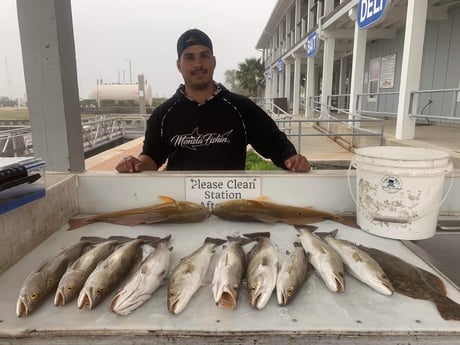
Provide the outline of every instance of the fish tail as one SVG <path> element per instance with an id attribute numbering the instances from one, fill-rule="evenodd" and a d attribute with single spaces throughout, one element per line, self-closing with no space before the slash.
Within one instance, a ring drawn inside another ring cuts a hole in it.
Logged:
<path id="1" fill-rule="evenodd" d="M 228 243 L 229 242 L 239 242 L 241 246 L 243 246 L 249 243 L 253 242 L 253 239 L 247 238 L 243 238 L 239 236 L 233 237 L 235 236 L 227 236 Z"/>
<path id="2" fill-rule="evenodd" d="M 270 232 L 255 232 L 257 233 L 252 233 L 242 234 L 246 237 L 253 240 L 257 240 L 259 238 L 263 237 L 270 238 Z"/>
<path id="3" fill-rule="evenodd" d="M 445 296 L 440 295 L 436 295 L 436 298 L 434 298 L 434 302 L 442 318 L 446 320 L 460 320 L 460 305 L 455 302 L 449 298 Z"/>
<path id="4" fill-rule="evenodd" d="M 80 241 L 92 243 L 90 244 L 96 244 L 101 243 L 107 241 L 107 238 L 104 238 L 96 236 L 82 236 L 80 239 Z"/>
<path id="5" fill-rule="evenodd" d="M 322 238 L 331 237 L 336 238 L 337 232 L 338 234 L 338 229 L 336 229 L 330 232 L 315 232 L 315 236 L 316 235 Z"/>
<path id="6" fill-rule="evenodd" d="M 206 243 L 212 243 L 216 245 L 214 246 L 218 246 L 226 242 L 226 240 L 217 238 L 206 237 L 205 241 L 203 242 Z"/>
<path id="7" fill-rule="evenodd" d="M 111 236 L 107 239 L 110 240 L 117 241 L 121 243 L 125 243 L 130 241 L 134 239 L 133 238 L 125 236 Z"/>
<path id="8" fill-rule="evenodd" d="M 159 244 L 162 243 L 168 243 L 171 238 L 171 235 L 166 236 L 163 238 L 152 236 L 145 235 L 141 235 L 136 238 L 146 241 L 145 242 L 154 246 Z"/>
<path id="9" fill-rule="evenodd" d="M 82 217 L 78 218 L 75 218 L 69 219 L 68 223 L 69 225 L 68 231 L 76 229 L 90 224 L 94 222 L 94 217 Z"/>
<path id="10" fill-rule="evenodd" d="M 298 230 L 306 230 L 312 233 L 316 231 L 319 228 L 316 226 L 312 225 L 308 225 L 304 224 L 306 225 L 294 225 L 294 227 Z"/>

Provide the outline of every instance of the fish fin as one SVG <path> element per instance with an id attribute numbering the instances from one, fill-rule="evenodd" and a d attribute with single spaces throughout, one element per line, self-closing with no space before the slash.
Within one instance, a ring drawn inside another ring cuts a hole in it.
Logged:
<path id="1" fill-rule="evenodd" d="M 253 201 L 266 202 L 270 200 L 270 197 L 268 196 L 260 196 L 255 198 L 249 199 L 247 199 Z"/>
<path id="2" fill-rule="evenodd" d="M 69 225 L 68 231 L 76 229 L 90 224 L 94 222 L 94 216 L 91 216 L 87 217 L 82 217 L 69 219 L 68 223 Z"/>
<path id="3" fill-rule="evenodd" d="M 258 232 L 254 233 L 251 233 L 243 234 L 244 236 L 253 240 L 256 240 L 261 237 L 265 237 L 270 238 L 270 232 Z"/>
<path id="4" fill-rule="evenodd" d="M 263 222 L 269 224 L 274 224 L 280 221 L 281 220 L 275 217 L 266 216 L 262 215 L 253 215 L 252 218 L 261 222 Z"/>
<path id="5" fill-rule="evenodd" d="M 347 216 L 341 215 L 331 219 L 341 224 L 358 229 L 360 229 L 360 227 L 357 223 L 356 216 Z"/>
<path id="6" fill-rule="evenodd" d="M 163 203 L 175 204 L 177 207 L 177 201 L 173 198 L 168 196 L 160 195 L 157 197 L 163 201 Z"/>
<path id="7" fill-rule="evenodd" d="M 109 223 L 119 225 L 134 226 L 142 224 L 146 224 L 148 223 L 144 220 L 135 219 L 123 218 L 116 217 L 112 218 L 103 218 L 105 219 L 100 221 L 102 222 Z"/>
<path id="8" fill-rule="evenodd" d="M 252 204 L 252 206 L 260 208 L 266 208 L 266 206 L 264 205 L 262 200 L 251 199 L 247 199 L 246 201 L 251 204 Z"/>
<path id="9" fill-rule="evenodd" d="M 418 276 L 438 294 L 445 296 L 447 295 L 446 287 L 445 286 L 442 280 L 437 276 L 429 272 L 424 270 L 417 267 L 416 266 L 417 273 L 418 271 Z"/>
<path id="10" fill-rule="evenodd" d="M 456 302 L 445 296 L 439 295 L 435 295 L 435 297 L 433 301 L 435 303 L 438 310 L 442 318 L 446 320 L 460 320 L 460 305 L 456 303 Z"/>
<path id="11" fill-rule="evenodd" d="M 297 218 L 283 218 L 278 221 L 280 221 L 289 225 L 304 225 L 308 224 L 317 223 L 325 220 L 325 217 L 321 216 L 318 216 L 314 217 L 308 217 L 308 219 L 304 219 L 300 220 Z"/>

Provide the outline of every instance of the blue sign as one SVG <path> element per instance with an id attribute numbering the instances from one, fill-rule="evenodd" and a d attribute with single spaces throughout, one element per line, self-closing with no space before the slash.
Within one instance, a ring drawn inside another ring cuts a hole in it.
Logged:
<path id="1" fill-rule="evenodd" d="M 370 27 L 374 25 L 383 18 L 386 10 L 389 6 L 390 0 L 360 0 L 358 6 L 358 12 L 357 17 L 358 25 L 360 29 L 365 29 Z"/>
<path id="2" fill-rule="evenodd" d="M 283 69 L 283 62 L 280 58 L 277 63 L 278 71 L 279 74 L 281 74 Z"/>
<path id="3" fill-rule="evenodd" d="M 316 31 L 314 31 L 308 36 L 306 41 L 305 44 L 305 48 L 307 52 L 307 57 L 309 57 L 310 58 L 315 56 L 317 52 L 318 44 L 318 35 Z"/>

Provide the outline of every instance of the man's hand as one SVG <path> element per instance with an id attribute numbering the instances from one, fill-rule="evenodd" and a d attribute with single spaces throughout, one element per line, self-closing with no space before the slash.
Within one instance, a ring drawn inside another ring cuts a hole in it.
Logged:
<path id="1" fill-rule="evenodd" d="M 302 155 L 298 154 L 293 156 L 292 156 L 286 160 L 284 162 L 287 169 L 294 172 L 309 172 L 311 169 L 310 165 L 307 159 Z"/>
<path id="2" fill-rule="evenodd" d="M 129 173 L 138 172 L 142 171 L 142 166 L 141 168 L 142 163 L 141 161 L 133 156 L 129 155 L 130 156 L 123 157 L 117 165 L 116 170 L 121 173 Z"/>

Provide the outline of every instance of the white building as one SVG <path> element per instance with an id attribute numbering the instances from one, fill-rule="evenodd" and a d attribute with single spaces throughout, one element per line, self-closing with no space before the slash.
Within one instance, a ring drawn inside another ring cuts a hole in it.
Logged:
<path id="1" fill-rule="evenodd" d="M 351 114 L 394 117 L 396 121 L 396 139 L 413 139 L 417 117 L 439 121 L 450 122 L 460 120 L 460 0 L 279 0 L 276 5 L 255 47 L 262 51 L 266 70 L 266 98 L 286 97 L 294 115 L 312 116 L 311 107 L 314 100 L 323 114 L 331 110 L 330 106 L 346 110 Z"/>

